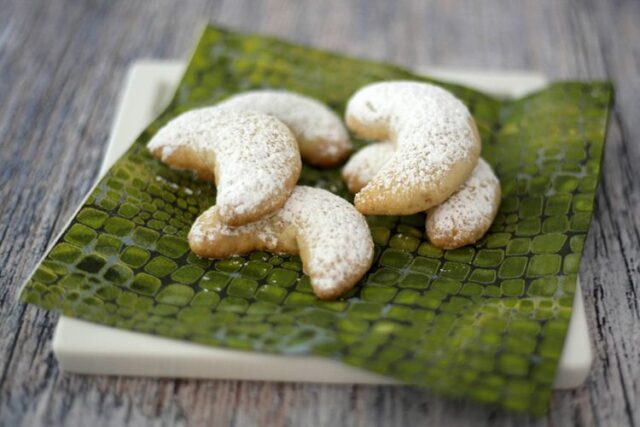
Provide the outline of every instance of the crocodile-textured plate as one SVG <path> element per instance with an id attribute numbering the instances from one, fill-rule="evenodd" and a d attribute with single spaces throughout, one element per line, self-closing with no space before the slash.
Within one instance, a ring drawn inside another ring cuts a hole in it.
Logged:
<path id="1" fill-rule="evenodd" d="M 329 359 L 317 357 L 296 357 L 221 349 L 117 329 L 63 316 L 59 320 L 53 342 L 54 352 L 63 370 L 76 373 L 91 374 L 213 378 L 278 381 L 395 384 L 393 379 L 373 374 Z M 169 99 L 184 70 L 184 63 L 175 61 L 142 60 L 135 63 L 130 69 L 123 90 L 102 169 L 101 175 L 124 153 L 134 139 L 161 110 Z M 443 80 L 463 84 L 502 97 L 517 97 L 546 86 L 546 78 L 540 74 L 527 72 L 476 71 L 420 67 L 418 71 Z M 573 312 L 555 380 L 555 388 L 572 388 L 580 385 L 588 374 L 592 360 L 592 354 L 580 288 L 576 289 Z"/>

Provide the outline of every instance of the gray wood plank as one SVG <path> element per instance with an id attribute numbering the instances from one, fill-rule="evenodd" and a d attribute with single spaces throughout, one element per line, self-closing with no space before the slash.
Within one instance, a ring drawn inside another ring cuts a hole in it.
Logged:
<path id="1" fill-rule="evenodd" d="M 640 1 L 429 1 L 412 0 L 393 2 L 381 0 L 330 1 L 244 0 L 208 1 L 134 0 L 87 1 L 57 0 L 0 0 L 0 425 L 167 425 L 171 424 L 274 425 L 617 425 L 640 425 L 640 341 L 635 337 L 640 329 L 640 185 L 636 166 L 640 161 L 640 44 Z M 56 316 L 14 303 L 19 287 L 92 184 L 101 161 L 122 80 L 130 62 L 141 57 L 167 58 L 186 57 L 200 24 L 209 21 L 240 30 L 260 32 L 319 47 L 410 66 L 418 64 L 497 69 L 536 69 L 556 78 L 610 78 L 617 89 L 596 213 L 581 269 L 588 318 L 593 335 L 597 360 L 588 383 L 575 391 L 554 392 L 550 414 L 539 421 L 437 398 L 415 388 L 93 377 L 64 374 L 57 367 L 50 345 Z"/>

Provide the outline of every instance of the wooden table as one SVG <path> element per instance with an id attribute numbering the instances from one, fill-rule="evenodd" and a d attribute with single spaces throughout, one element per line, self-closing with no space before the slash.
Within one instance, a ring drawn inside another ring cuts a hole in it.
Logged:
<path id="1" fill-rule="evenodd" d="M 640 2 L 634 1 L 397 1 L 247 1 L 21 0 L 0 0 L 0 425 L 136 425 L 140 424 L 325 425 L 588 425 L 623 426 L 640 425 L 640 142 Z M 50 347 L 56 316 L 15 302 L 18 289 L 93 183 L 102 157 L 122 80 L 131 61 L 140 58 L 184 58 L 188 54 L 200 23 L 209 21 L 233 28 L 279 36 L 293 41 L 410 66 L 417 64 L 478 68 L 539 70 L 554 78 L 613 79 L 617 92 L 607 145 L 604 170 L 597 200 L 598 206 L 586 246 L 581 273 L 587 311 L 595 345 L 596 362 L 589 381 L 579 390 L 554 393 L 549 417 L 533 420 L 476 406 L 439 399 L 414 388 L 90 377 L 60 373 Z"/>

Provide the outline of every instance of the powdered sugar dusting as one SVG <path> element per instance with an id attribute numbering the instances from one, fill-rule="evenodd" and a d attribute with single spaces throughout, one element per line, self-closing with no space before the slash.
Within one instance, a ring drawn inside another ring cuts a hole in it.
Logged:
<path id="1" fill-rule="evenodd" d="M 498 208 L 500 193 L 500 182 L 486 161 L 480 159 L 472 174 L 460 189 L 442 204 L 428 211 L 428 230 L 430 238 L 436 240 L 442 239 L 463 241 L 471 235 L 481 237 L 493 222 Z"/>
<path id="2" fill-rule="evenodd" d="M 480 159 L 471 175 L 463 185 L 443 203 L 429 210 L 427 218 L 427 233 L 432 242 L 439 245 L 446 242 L 447 248 L 459 247 L 476 241 L 486 233 L 494 219 L 499 205 L 500 197 L 500 184 L 498 179 L 491 168 L 485 160 Z M 352 189 L 352 184 L 365 185 L 372 178 L 376 171 L 383 167 L 388 161 L 393 151 L 393 146 L 388 142 L 378 142 L 367 146 L 362 149 L 351 158 L 343 170 L 343 175 L 352 193 L 359 189 Z"/>
<path id="3" fill-rule="evenodd" d="M 261 206 L 271 206 L 274 195 L 289 191 L 297 179 L 301 166 L 296 140 L 287 126 L 275 118 L 258 112 L 240 112 L 221 111 L 214 107 L 209 107 L 186 112 L 170 122 L 157 132 L 148 145 L 149 150 L 162 160 L 173 167 L 198 171 L 209 170 L 216 177 L 217 191 L 216 203 L 221 214 L 225 216 L 242 215 L 257 209 Z"/>
<path id="4" fill-rule="evenodd" d="M 218 104 L 217 107 L 225 110 L 240 111 L 254 110 L 275 116 L 289 127 L 301 144 L 301 154 L 305 160 L 317 152 L 332 156 L 350 152 L 352 147 L 348 134 L 340 118 L 326 106 L 317 100 L 291 92 L 280 90 L 260 90 L 237 94 Z M 313 144 L 315 146 L 305 147 L 305 143 Z"/>
<path id="5" fill-rule="evenodd" d="M 356 193 L 374 177 L 383 166 L 387 163 L 394 153 L 394 145 L 390 142 L 371 143 L 364 147 L 352 156 L 343 168 L 342 175 L 349 189 L 352 193 Z"/>
<path id="6" fill-rule="evenodd" d="M 189 233 L 189 241 L 198 245 L 207 244 L 218 244 L 221 236 L 243 239 L 254 234 L 268 248 L 276 248 L 279 242 L 278 236 L 282 231 L 281 225 L 275 221 L 268 221 L 271 217 L 236 227 L 229 226 L 219 221 L 219 209 L 217 205 L 210 208 L 198 217 L 192 226 Z M 224 256 L 240 255 L 240 252 L 233 252 Z"/>
<path id="7" fill-rule="evenodd" d="M 389 139 L 397 145 L 395 155 L 375 176 L 371 182 L 376 188 L 387 191 L 400 191 L 409 187 L 438 187 L 438 183 L 447 179 L 452 166 L 461 161 L 476 161 L 480 151 L 480 146 L 472 126 L 473 120 L 466 106 L 449 92 L 439 87 L 422 82 L 400 81 L 376 83 L 366 86 L 355 93 L 348 103 L 346 114 L 349 126 L 363 138 Z M 358 126 L 352 126 L 353 121 L 357 122 Z"/>
<path id="8" fill-rule="evenodd" d="M 310 277 L 312 286 L 317 294 L 332 294 L 334 290 L 353 285 L 370 267 L 373 256 L 373 241 L 365 218 L 347 201 L 323 189 L 301 186 L 297 186 L 284 206 L 273 215 L 253 223 L 238 227 L 230 227 L 215 221 L 217 207 L 211 208 L 197 219 L 189 234 L 189 242 L 196 245 L 218 245 L 224 241 L 229 244 L 229 238 L 242 242 L 250 236 L 258 241 L 252 247 L 241 247 L 246 251 L 257 249 L 273 251 L 301 252 L 305 271 Z"/>

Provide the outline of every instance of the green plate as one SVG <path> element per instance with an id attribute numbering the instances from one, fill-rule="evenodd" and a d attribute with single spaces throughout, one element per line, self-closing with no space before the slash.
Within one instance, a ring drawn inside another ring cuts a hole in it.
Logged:
<path id="1" fill-rule="evenodd" d="M 239 34 L 208 26 L 198 44 L 185 75 L 169 107 L 140 137 L 99 183 L 23 289 L 20 300 L 66 315 L 116 327 L 216 346 L 253 351 L 324 356 L 452 396 L 538 414 L 545 413 L 571 312 L 579 263 L 594 204 L 612 89 L 608 82 L 563 82 L 516 101 L 502 101 L 461 86 L 443 84 L 468 105 L 478 124 L 483 140 L 483 156 L 493 165 L 502 182 L 503 198 L 500 211 L 489 233 L 475 245 L 449 251 L 438 250 L 424 239 L 424 215 L 367 218 L 376 246 L 374 265 L 358 287 L 338 301 L 324 302 L 314 297 L 298 257 L 256 252 L 246 256 L 213 261 L 200 259 L 190 252 L 185 236 L 195 218 L 215 202 L 215 188 L 185 172 L 173 171 L 151 157 L 145 147 L 152 135 L 171 118 L 192 108 L 213 104 L 237 92 L 267 87 L 288 89 L 322 100 L 341 115 L 350 94 L 367 83 L 387 79 L 426 80 L 395 66 L 345 57 L 260 36 Z M 338 169 L 320 170 L 305 166 L 299 183 L 322 187 L 349 199 Z"/>

